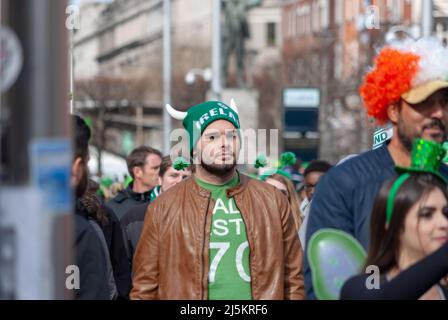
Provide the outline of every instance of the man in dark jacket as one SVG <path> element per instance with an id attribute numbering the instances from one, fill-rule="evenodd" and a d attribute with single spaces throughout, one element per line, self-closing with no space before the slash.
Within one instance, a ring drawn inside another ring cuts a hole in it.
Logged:
<path id="1" fill-rule="evenodd" d="M 144 203 L 130 209 L 122 218 L 120 222 L 124 231 L 127 246 L 126 247 L 129 261 L 132 263 L 132 259 L 139 240 L 145 217 L 146 210 L 149 204 L 150 203 Z M 183 170 L 177 170 L 172 167 L 172 161 L 170 156 L 165 156 L 162 161 L 159 173 L 159 186 L 155 187 L 151 192 L 151 202 L 155 200 L 160 193 L 168 191 L 168 190 L 185 179 L 191 176 L 191 167 Z"/>
<path id="2" fill-rule="evenodd" d="M 78 116 L 71 116 L 74 134 L 74 160 L 72 166 L 72 184 L 75 189 L 75 238 L 74 247 L 76 264 L 79 269 L 80 278 L 79 287 L 75 292 L 75 299 L 86 300 L 98 299 L 105 300 L 110 299 L 110 289 L 107 276 L 107 260 L 101 241 L 89 221 L 87 211 L 79 199 L 84 193 L 87 187 L 88 179 L 88 143 L 90 136 L 90 131 L 82 118 Z"/>
<path id="3" fill-rule="evenodd" d="M 408 43 L 405 49 L 384 48 L 377 59 L 382 64 L 377 64 L 367 76 L 361 92 L 368 113 L 376 118 L 379 123 L 392 122 L 394 134 L 390 142 L 375 150 L 367 152 L 351 159 L 332 169 L 319 181 L 310 210 L 306 238 L 306 243 L 317 230 L 324 228 L 333 228 L 345 231 L 352 235 L 368 250 L 369 245 L 370 229 L 370 215 L 375 198 L 380 188 L 385 181 L 396 177 L 394 166 L 409 167 L 411 160 L 412 141 L 419 137 L 441 143 L 446 140 L 448 119 L 448 81 L 435 74 L 434 70 L 440 70 L 434 63 L 445 64 L 431 60 L 430 53 L 436 51 L 447 60 L 448 50 L 426 39 Z M 305 282 L 308 298 L 315 298 L 312 282 L 312 274 L 305 253 Z M 443 165 L 439 171 L 448 178 L 448 167 Z M 417 56 L 412 52 L 427 52 L 429 56 Z M 429 71 L 423 66 L 432 66 Z M 420 84 L 419 79 L 428 79 Z M 383 86 L 385 82 L 388 86 L 387 91 Z M 403 75 L 409 75 L 407 82 L 403 82 L 407 78 Z M 441 73 L 448 74 L 448 69 Z"/>
<path id="4" fill-rule="evenodd" d="M 127 158 L 127 165 L 129 173 L 133 180 L 133 182 L 125 189 L 119 192 L 116 197 L 107 202 L 106 204 L 116 215 L 120 220 L 129 209 L 140 204 L 148 204 L 150 201 L 151 190 L 158 185 L 158 175 L 161 163 L 162 154 L 159 151 L 150 147 L 143 146 L 133 150 Z"/>

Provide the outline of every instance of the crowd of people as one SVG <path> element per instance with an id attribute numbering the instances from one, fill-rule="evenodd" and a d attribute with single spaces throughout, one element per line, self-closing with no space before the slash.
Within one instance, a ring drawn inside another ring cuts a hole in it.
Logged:
<path id="1" fill-rule="evenodd" d="M 75 247 L 77 263 L 81 271 L 81 286 L 76 292 L 76 299 L 178 299 L 299 300 L 316 298 L 314 287 L 316 279 L 308 262 L 307 245 L 314 233 L 323 229 L 334 229 L 346 232 L 368 252 L 364 267 L 377 266 L 380 272 L 379 285 L 373 289 L 365 284 L 369 276 L 364 269 L 341 285 L 340 299 L 446 299 L 448 295 L 448 195 L 447 186 L 448 168 L 443 162 L 446 152 L 442 145 L 447 139 L 448 109 L 448 49 L 433 39 L 421 39 L 383 48 L 378 54 L 373 67 L 366 75 L 360 93 L 368 113 L 380 124 L 391 123 L 394 130 L 393 138 L 377 149 L 348 157 L 334 166 L 321 159 L 313 160 L 299 172 L 296 168 L 296 156 L 290 153 L 283 154 L 277 165 L 269 164 L 264 155 L 258 156 L 255 166 L 259 176 L 251 177 L 240 170 L 236 163 L 241 149 L 239 112 L 235 103 L 207 101 L 180 112 L 167 104 L 167 112 L 174 118 L 181 121 L 189 137 L 189 159 L 172 157 L 148 146 L 137 147 L 126 157 L 129 174 L 132 180 L 127 186 L 116 189 L 114 197 L 105 198 L 100 185 L 89 178 L 87 165 L 90 130 L 81 117 L 72 115 L 75 152 L 72 169 L 72 183 L 75 191 L 76 231 Z"/>

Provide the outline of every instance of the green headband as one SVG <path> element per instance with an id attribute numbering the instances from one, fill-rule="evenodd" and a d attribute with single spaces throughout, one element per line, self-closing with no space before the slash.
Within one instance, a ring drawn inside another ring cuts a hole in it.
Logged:
<path id="1" fill-rule="evenodd" d="M 284 152 L 281 156 L 278 166 L 276 168 L 272 168 L 263 173 L 259 178 L 260 180 L 265 181 L 271 176 L 275 174 L 281 175 L 289 180 L 293 179 L 292 178 L 291 174 L 283 169 L 288 166 L 294 166 L 297 161 L 295 154 L 291 152 Z M 265 155 L 261 154 L 257 157 L 254 166 L 257 169 L 265 167 L 268 163 L 267 159 L 266 159 Z"/>
<path id="2" fill-rule="evenodd" d="M 260 180 L 265 181 L 271 176 L 275 174 L 278 174 L 290 180 L 292 179 L 291 174 L 283 170 L 279 169 L 270 169 L 260 176 Z"/>
<path id="3" fill-rule="evenodd" d="M 410 173 L 406 173 L 402 175 L 394 182 L 394 183 L 389 193 L 389 195 L 387 201 L 386 216 L 386 220 L 387 224 L 389 224 L 392 218 L 393 213 L 394 209 L 394 203 L 396 195 L 398 191 L 405 181 L 410 177 Z"/>

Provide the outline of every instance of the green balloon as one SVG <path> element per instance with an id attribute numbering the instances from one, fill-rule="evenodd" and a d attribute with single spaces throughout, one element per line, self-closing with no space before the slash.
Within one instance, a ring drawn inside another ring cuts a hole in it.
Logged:
<path id="1" fill-rule="evenodd" d="M 351 277 L 361 273 L 364 264 L 367 256 L 365 251 L 359 242 L 348 233 L 334 229 L 322 229 L 313 234 L 309 242 L 307 253 L 308 259 L 312 273 L 312 279 L 314 291 L 318 300 L 335 300 L 339 299 L 341 289 L 345 282 Z"/>

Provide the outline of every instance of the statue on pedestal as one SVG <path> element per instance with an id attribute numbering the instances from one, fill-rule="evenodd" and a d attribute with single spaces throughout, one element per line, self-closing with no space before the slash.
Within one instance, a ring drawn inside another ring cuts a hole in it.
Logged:
<path id="1" fill-rule="evenodd" d="M 245 40 L 250 37 L 249 25 L 247 19 L 247 14 L 248 10 L 261 4 L 261 0 L 222 0 L 224 21 L 222 28 L 222 85 L 227 86 L 228 65 L 230 56 L 234 51 L 236 55 L 237 79 L 237 87 L 244 88 L 244 69 L 245 47 Z"/>

